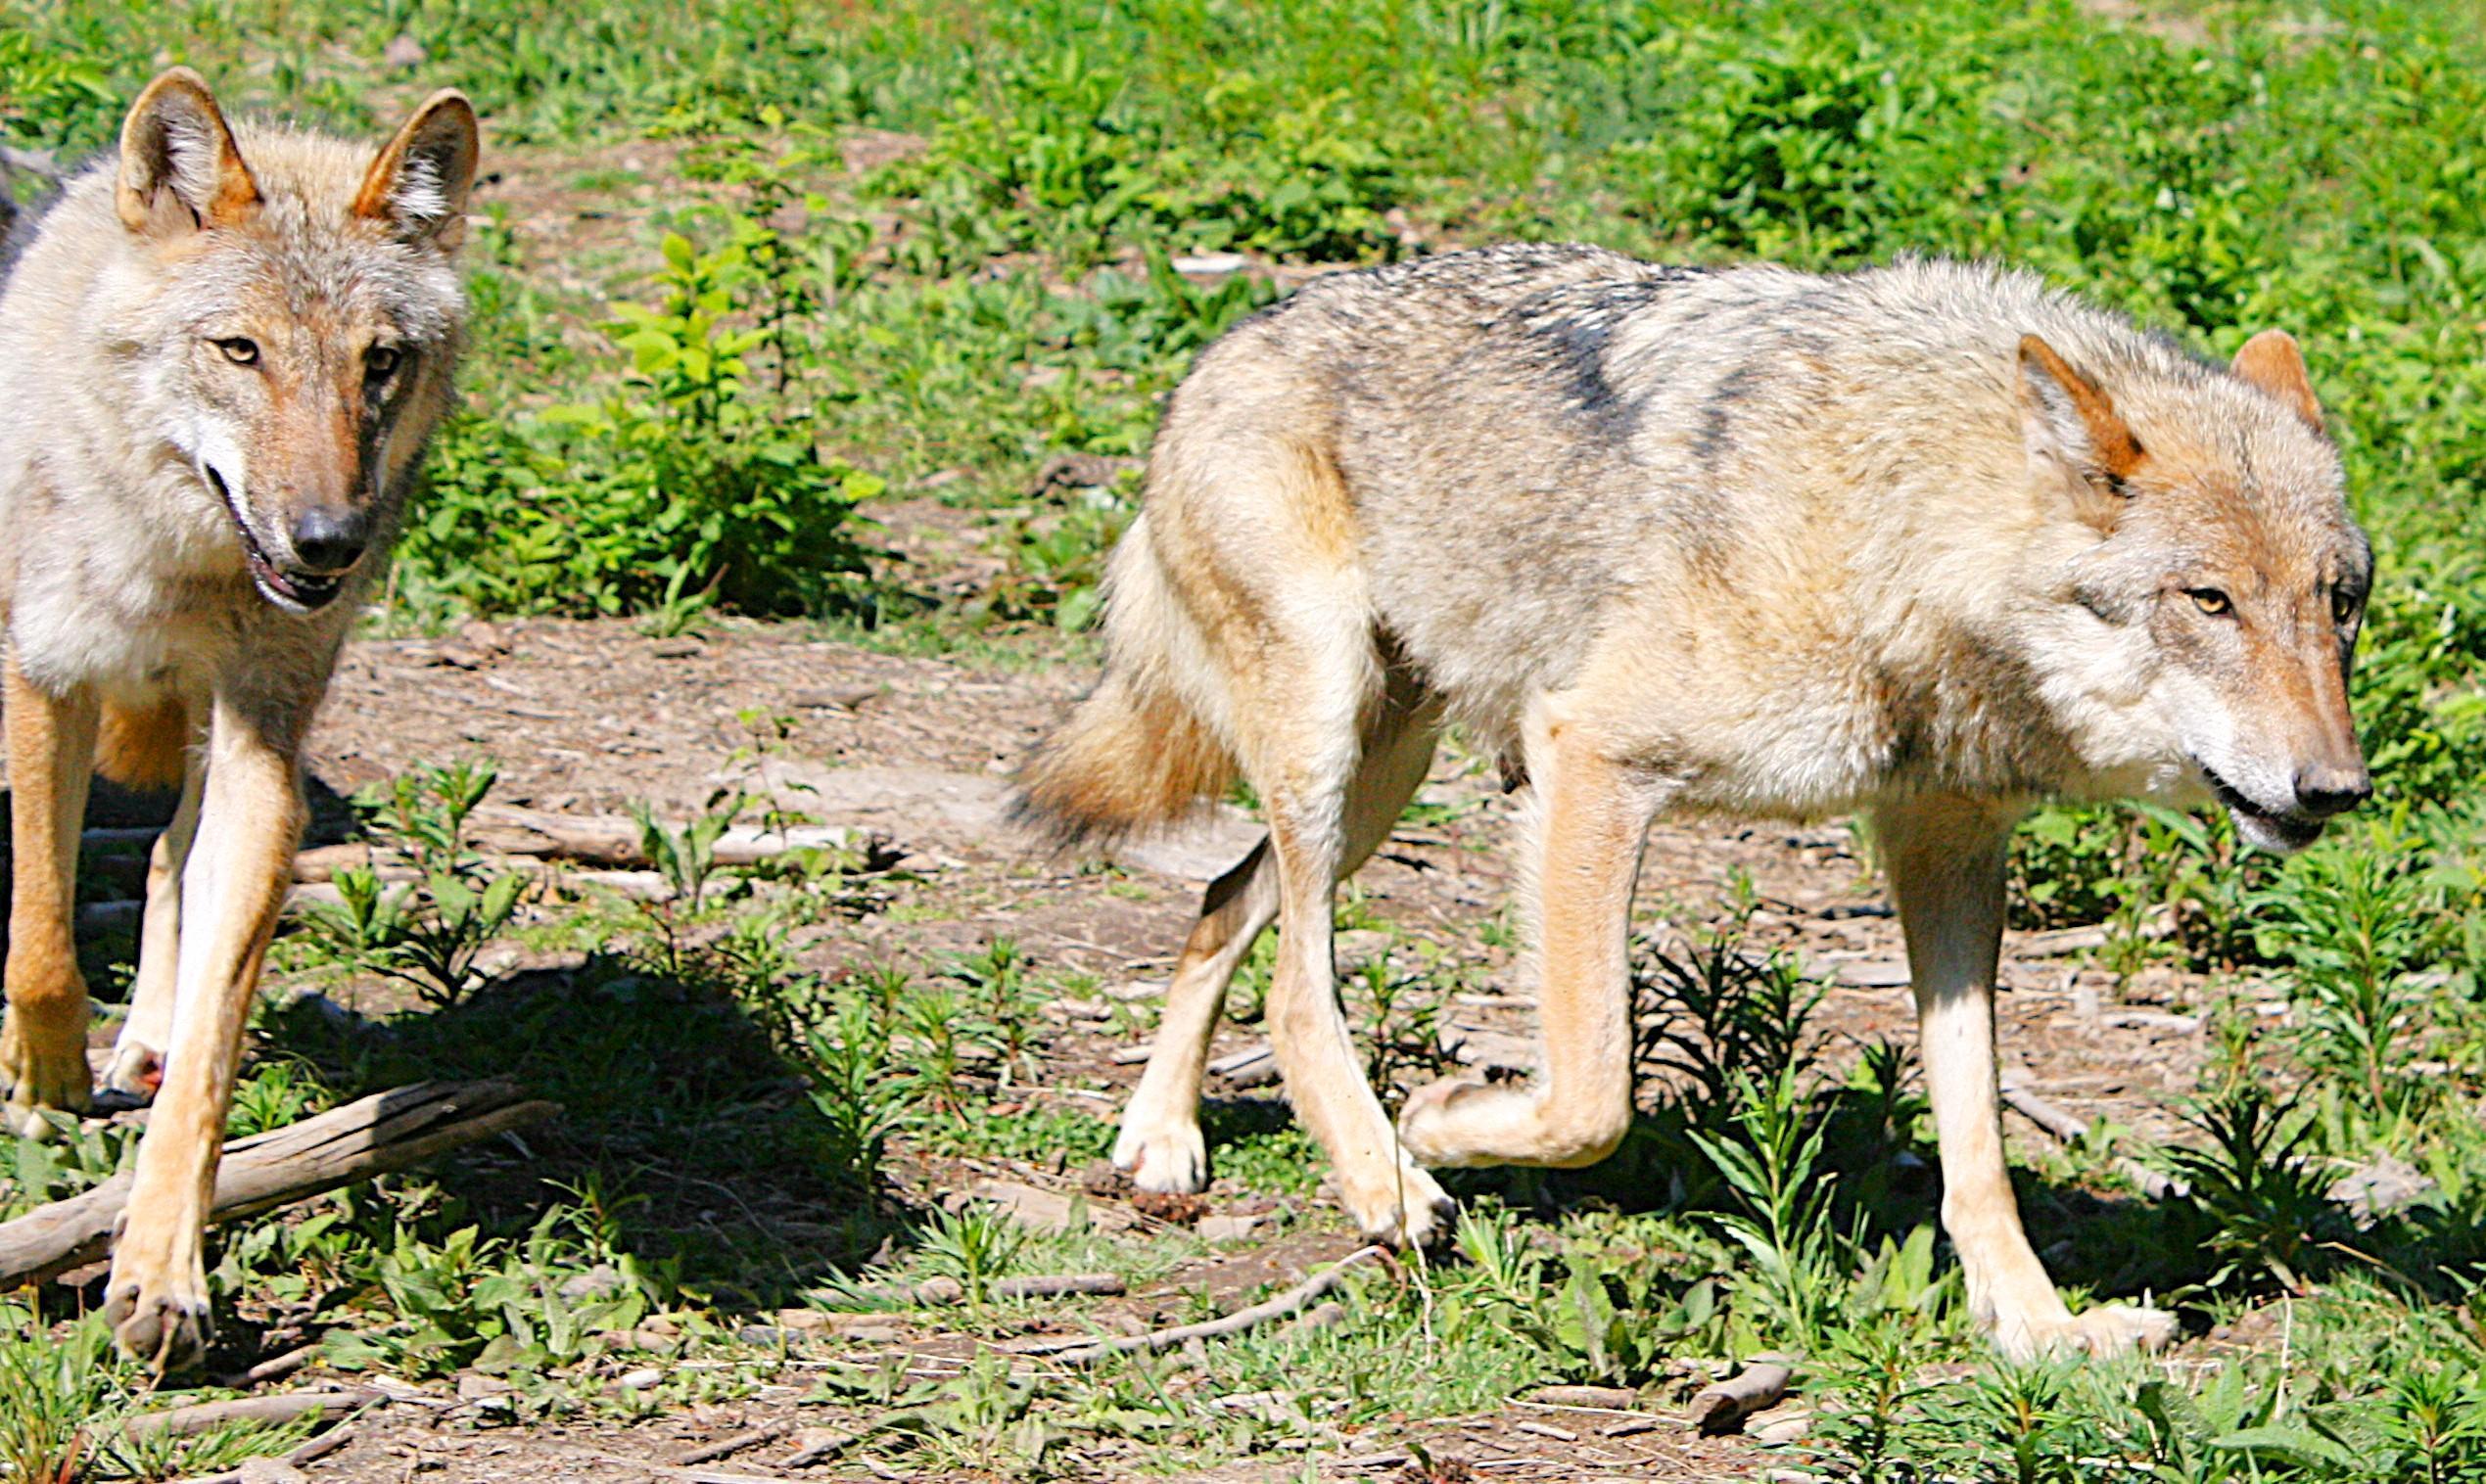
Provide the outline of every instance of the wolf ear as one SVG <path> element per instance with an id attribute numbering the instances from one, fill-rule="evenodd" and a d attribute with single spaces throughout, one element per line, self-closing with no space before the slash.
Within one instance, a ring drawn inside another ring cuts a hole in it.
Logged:
<path id="1" fill-rule="evenodd" d="M 2296 341 L 2285 331 L 2271 328 L 2252 337 L 2241 347 L 2231 364 L 2232 373 L 2281 401 L 2317 432 L 2323 432 L 2322 411 L 2311 386 Z"/>
<path id="2" fill-rule="evenodd" d="M 358 216 L 388 223 L 397 237 L 409 242 L 429 241 L 445 249 L 455 246 L 462 232 L 464 207 L 475 176 L 480 147 L 475 112 L 463 94 L 450 88 L 433 94 L 416 112 L 375 159 L 354 200 L 353 210 Z"/>
<path id="3" fill-rule="evenodd" d="M 258 187 L 207 84 L 194 70 L 176 66 L 161 74 L 142 91 L 125 118 L 120 140 L 117 210 L 125 227 L 133 233 L 160 235 L 172 231 L 230 226 L 249 218 L 260 202 Z"/>
<path id="4" fill-rule="evenodd" d="M 2144 461 L 2143 449 L 2103 390 L 2074 369 L 2040 337 L 2028 333 L 2019 342 L 2018 360 L 2024 438 L 2033 464 L 2045 463 L 2075 477 L 2077 516 L 2102 533 L 2111 532 L 2122 516 L 2125 484 Z"/>

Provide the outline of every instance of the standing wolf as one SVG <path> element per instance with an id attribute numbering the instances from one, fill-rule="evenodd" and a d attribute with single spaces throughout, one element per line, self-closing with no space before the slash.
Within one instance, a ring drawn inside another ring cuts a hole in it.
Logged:
<path id="1" fill-rule="evenodd" d="M 1144 510 L 1111 558 L 1105 677 L 1024 773 L 1024 812 L 1071 845 L 1168 823 L 1242 773 L 1265 804 L 1268 837 L 1210 890 L 1173 977 L 1155 1051 L 1125 1117 L 1115 1157 L 1148 1190 L 1198 1190 L 1207 1171 L 1196 1112 L 1203 1060 L 1231 972 L 1273 918 L 1283 930 L 1267 1023 L 1293 1103 L 1332 1159 L 1346 1208 L 1369 1233 L 1416 1243 L 1439 1230 L 1450 1204 L 1423 1166 L 1589 1165 L 1617 1147 L 1632 1112 L 1626 920 L 1646 826 L 1667 810 L 1804 817 L 1860 810 L 1872 818 L 1906 934 L 1945 1183 L 1943 1212 L 1976 1313 L 2007 1354 L 2158 1344 L 2171 1318 L 2132 1307 L 2069 1314 L 2023 1233 L 2001 1152 L 1992 1014 L 2010 829 L 2038 799 L 2216 798 L 2254 845 L 2292 852 L 2370 791 L 2345 695 L 2372 566 L 2293 340 L 2268 331 L 2222 369 L 2020 275 L 1938 261 L 1835 276 L 1662 268 L 1587 247 L 1511 247 L 1322 279 L 1212 345 L 1172 399 L 1149 467 Z M 1541 978 L 1542 1071 L 1529 1088 L 1442 1082 L 1412 1094 L 1394 1129 L 1360 1073 L 1331 979 L 1333 889 L 1384 840 L 1448 722 L 1523 766 L 1533 787 L 1522 850 Z"/>
<path id="2" fill-rule="evenodd" d="M 39 225 L 0 296 L 0 594 L 8 633 L 5 709 L 14 869 L 0 1066 L 10 1123 L 34 1133 L 42 1109 L 79 1110 L 89 1102 L 88 1005 L 71 940 L 71 889 L 89 775 L 182 786 L 177 813 L 154 849 L 133 1005 L 106 1078 L 114 1089 L 156 1095 L 109 1281 L 109 1312 L 122 1346 L 164 1367 L 195 1357 L 209 1328 L 201 1242 L 249 1006 L 304 822 L 300 752 L 349 626 L 397 531 L 400 503 L 447 398 L 464 310 L 454 255 L 478 153 L 474 112 L 456 92 L 435 94 L 379 152 L 279 127 L 229 126 L 200 77 L 176 68 L 147 86 L 126 116 L 117 156 L 74 180 Z"/>

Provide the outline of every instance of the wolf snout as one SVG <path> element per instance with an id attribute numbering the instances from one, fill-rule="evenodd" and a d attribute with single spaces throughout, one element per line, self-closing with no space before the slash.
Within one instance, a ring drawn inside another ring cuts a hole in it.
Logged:
<path id="1" fill-rule="evenodd" d="M 367 510 L 323 505 L 307 507 L 297 513 L 288 535 L 295 555 L 305 568 L 320 574 L 338 574 L 352 568 L 362 557 L 370 544 L 372 522 Z"/>
<path id="2" fill-rule="evenodd" d="M 2326 818 L 2354 808 L 2368 800 L 2373 792 L 2369 773 L 2361 763 L 2354 765 L 2321 765 L 2301 769 L 2293 780 L 2298 809 L 2309 816 Z"/>

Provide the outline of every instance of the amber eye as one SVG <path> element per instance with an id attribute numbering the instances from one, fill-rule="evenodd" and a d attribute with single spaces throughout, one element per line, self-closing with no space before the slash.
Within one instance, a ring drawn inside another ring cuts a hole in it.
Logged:
<path id="1" fill-rule="evenodd" d="M 2344 626 L 2355 618 L 2360 607 L 2358 597 L 2346 591 L 2334 589 L 2331 595 L 2330 607 L 2335 623 Z"/>
<path id="2" fill-rule="evenodd" d="M 2186 594 L 2205 615 L 2224 616 L 2232 613 L 2232 603 L 2228 596 L 2221 590 L 2209 588 L 2186 589 Z"/>
<path id="3" fill-rule="evenodd" d="M 366 376 L 373 381 L 385 380 L 394 373 L 400 363 L 402 356 L 397 348 L 385 346 L 374 346 L 366 351 Z"/>
<path id="4" fill-rule="evenodd" d="M 217 339 L 213 343 L 229 361 L 238 365 L 254 365 L 258 362 L 260 353 L 258 346 L 252 339 L 238 338 Z"/>

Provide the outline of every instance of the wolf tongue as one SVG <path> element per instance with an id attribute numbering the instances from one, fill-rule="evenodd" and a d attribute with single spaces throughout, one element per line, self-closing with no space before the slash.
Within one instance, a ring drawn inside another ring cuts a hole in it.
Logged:
<path id="1" fill-rule="evenodd" d="M 263 555 L 253 545 L 246 545 L 246 559 L 256 579 L 287 599 L 299 601 L 302 595 L 298 586 L 288 579 Z"/>

